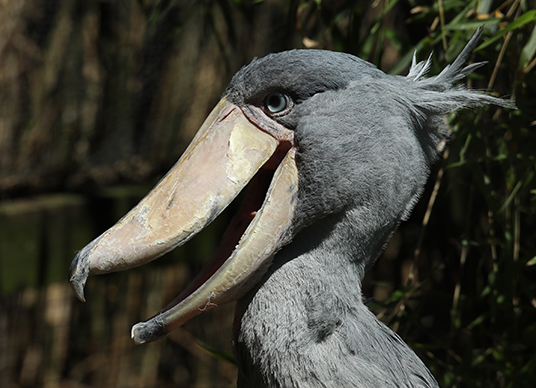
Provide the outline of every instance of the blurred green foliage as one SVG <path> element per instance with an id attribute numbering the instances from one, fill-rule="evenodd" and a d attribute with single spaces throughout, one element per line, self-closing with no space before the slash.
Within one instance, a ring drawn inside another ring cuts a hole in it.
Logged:
<path id="1" fill-rule="evenodd" d="M 518 110 L 510 111 L 493 107 L 457 113 L 451 120 L 452 136 L 448 152 L 432 180 L 430 189 L 408 225 L 402 225 L 400 234 L 407 235 L 412 223 L 420 226 L 420 234 L 411 269 L 419 275 L 394 285 L 395 290 L 387 300 L 374 302 L 372 307 L 383 312 L 383 318 L 405 338 L 423 356 L 442 387 L 532 387 L 536 378 L 536 222 L 536 134 L 535 93 L 536 35 L 534 2 L 514 1 L 447 1 L 377 1 L 375 15 L 367 15 L 362 2 L 337 2 L 339 8 L 322 7 L 326 2 L 306 1 L 300 3 L 300 9 L 313 8 L 317 14 L 317 29 L 308 29 L 308 38 L 326 47 L 353 53 L 374 63 L 389 73 L 400 74 L 407 70 L 414 52 L 422 61 L 433 51 L 432 74 L 436 74 L 458 55 L 478 26 L 485 25 L 485 34 L 470 60 L 490 62 L 485 69 L 470 77 L 469 86 L 515 100 Z"/>
<path id="2" fill-rule="evenodd" d="M 394 289 L 389 298 L 373 302 L 371 307 L 421 355 L 443 387 L 533 387 L 536 381 L 536 95 L 536 9 L 536 1 L 448 0 L 378 0 L 374 1 L 348 0 L 325 1 L 317 0 L 199 0 L 191 3 L 190 10 L 201 7 L 205 14 L 206 30 L 216 37 L 226 63 L 232 63 L 228 53 L 241 52 L 234 33 L 236 25 L 250 23 L 257 8 L 269 5 L 280 7 L 283 19 L 277 22 L 293 31 L 291 42 L 280 42 L 278 48 L 313 47 L 349 52 L 374 63 L 389 74 L 405 74 L 415 51 L 419 60 L 426 59 L 433 51 L 433 65 L 429 73 L 436 74 L 457 56 L 479 26 L 485 25 L 484 37 L 470 61 L 489 61 L 488 65 L 472 75 L 468 81 L 470 87 L 515 100 L 518 109 L 510 111 L 494 107 L 460 112 L 451 118 L 452 138 L 444 159 L 435 169 L 425 195 L 411 218 L 399 231 L 403 241 L 398 249 L 398 265 L 408 258 L 412 261 L 409 275 L 388 283 Z M 138 0 L 149 16 L 149 23 L 158 23 L 159 17 L 173 7 L 175 2 L 170 0 L 155 2 Z M 218 14 L 225 21 L 227 41 L 219 40 Z M 382 278 L 364 290 L 372 293 Z"/>
<path id="3" fill-rule="evenodd" d="M 442 387 L 533 387 L 536 380 L 536 131 L 535 68 L 536 62 L 536 5 L 534 1 L 447 0 L 439 1 L 417 0 L 337 1 L 303 0 L 277 3 L 286 14 L 286 21 L 294 27 L 294 46 L 322 48 L 349 52 L 374 63 L 385 71 L 394 74 L 404 74 L 415 51 L 419 60 L 426 59 L 433 51 L 433 66 L 430 73 L 435 75 L 458 55 L 479 26 L 485 25 L 484 37 L 470 61 L 489 61 L 488 65 L 467 80 L 470 87 L 515 100 L 518 109 L 510 111 L 494 107 L 457 113 L 451 120 L 452 138 L 444 159 L 435 170 L 425 196 L 409 221 L 399 232 L 404 238 L 399 253 L 399 261 L 409 257 L 412 261 L 410 275 L 390 284 L 394 290 L 387 300 L 373 302 L 372 308 L 413 346 L 425 360 Z M 209 11 L 217 6 L 225 10 L 234 7 L 247 19 L 261 1 L 197 1 Z M 163 2 L 152 12 L 164 12 L 171 2 Z M 234 24 L 229 12 L 225 12 L 228 25 Z M 412 236 L 416 227 L 419 237 Z"/>

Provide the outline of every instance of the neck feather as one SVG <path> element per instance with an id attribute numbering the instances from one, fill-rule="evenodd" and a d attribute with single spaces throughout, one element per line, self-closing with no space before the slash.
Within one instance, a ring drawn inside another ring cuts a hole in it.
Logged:
<path id="1" fill-rule="evenodd" d="M 349 227 L 356 224 L 342 217 L 332 216 L 323 220 L 321 228 L 313 225 L 300 232 L 293 242 L 278 253 L 270 270 L 253 290 L 237 304 L 234 339 L 239 366 L 239 387 L 334 387 L 403 386 L 436 387 L 437 383 L 419 359 L 396 334 L 376 319 L 364 304 L 361 292 L 361 279 L 368 263 L 379 255 L 386 240 L 396 225 L 387 225 L 372 237 Z"/>

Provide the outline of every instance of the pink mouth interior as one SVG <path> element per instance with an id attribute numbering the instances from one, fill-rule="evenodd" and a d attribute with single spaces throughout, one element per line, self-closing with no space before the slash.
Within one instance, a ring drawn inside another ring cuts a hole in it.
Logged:
<path id="1" fill-rule="evenodd" d="M 167 310 L 176 305 L 193 293 L 203 285 L 225 262 L 229 258 L 251 222 L 262 205 L 271 182 L 275 171 L 283 159 L 291 146 L 286 142 L 282 142 L 271 157 L 261 168 L 251 180 L 245 189 L 244 198 L 226 230 L 216 251 L 203 269 L 183 291 L 169 304 L 162 311 Z M 208 309 L 216 306 L 212 305 L 207 308 Z"/>

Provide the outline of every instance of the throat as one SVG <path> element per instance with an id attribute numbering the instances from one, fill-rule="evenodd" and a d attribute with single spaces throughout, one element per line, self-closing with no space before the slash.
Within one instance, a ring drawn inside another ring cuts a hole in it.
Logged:
<path id="1" fill-rule="evenodd" d="M 322 237 L 309 228 L 300 233 L 301 237 L 281 250 L 275 257 L 272 267 L 257 286 L 238 302 L 236 308 L 234 339 L 235 350 L 239 366 L 238 387 L 318 387 L 335 386 L 339 387 L 372 386 L 388 386 L 405 377 L 399 375 L 409 369 L 401 363 L 408 363 L 415 370 L 412 374 L 425 376 L 424 381 L 435 382 L 422 363 L 397 335 L 376 319 L 364 304 L 361 292 L 361 281 L 368 258 L 359 257 L 373 249 L 358 243 L 349 249 L 350 241 L 342 236 L 344 241 L 336 241 L 342 234 L 336 229 L 340 222 L 333 222 L 331 229 L 327 227 L 324 219 Z"/>
<path id="2" fill-rule="evenodd" d="M 275 257 L 272 266 L 259 284 L 244 298 L 237 302 L 235 322 L 235 346 L 242 376 L 239 381 L 248 381 L 248 385 L 242 384 L 238 386 L 273 387 L 285 387 L 298 386 L 290 382 L 299 372 L 307 376 L 309 372 L 304 369 L 309 363 L 309 358 L 322 353 L 339 340 L 348 321 L 352 321 L 360 308 L 365 308 L 362 301 L 360 281 L 365 267 L 347 251 L 348 243 L 336 242 L 338 220 L 333 219 L 332 228 L 326 228 L 327 221 L 323 220 L 323 228 L 317 232 L 312 226 L 298 234 L 294 242 L 283 248 Z M 342 356 L 336 352 L 333 357 Z"/>

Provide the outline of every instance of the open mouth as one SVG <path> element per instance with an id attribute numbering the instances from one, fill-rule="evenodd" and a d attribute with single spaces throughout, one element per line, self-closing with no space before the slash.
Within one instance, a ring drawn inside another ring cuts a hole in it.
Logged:
<path id="1" fill-rule="evenodd" d="M 263 166 L 251 180 L 243 191 L 243 197 L 237 207 L 235 214 L 231 219 L 224 233 L 216 250 L 203 269 L 184 292 L 188 293 L 189 288 L 196 289 L 213 275 L 216 270 L 222 266 L 226 259 L 230 257 L 233 251 L 238 245 L 242 237 L 262 206 L 276 169 L 281 161 L 274 153 L 274 156 Z"/>
<path id="2" fill-rule="evenodd" d="M 151 319 L 133 326 L 132 337 L 138 343 L 154 341 L 201 312 L 217 305 L 239 299 L 246 294 L 268 268 L 275 252 L 288 242 L 295 206 L 297 187 L 297 169 L 295 161 L 295 150 L 287 129 L 275 127 L 275 134 L 263 131 L 238 107 L 228 102 L 224 98 L 209 116 L 180 160 L 150 193 L 133 209 L 115 225 L 79 252 L 71 265 L 70 274 L 71 286 L 80 299 L 85 300 L 83 291 L 88 275 L 123 270 L 144 264 L 183 244 L 206 226 L 228 206 L 240 192 L 245 191 L 244 199 L 227 229 L 217 250 L 203 270 L 177 298 Z"/>

